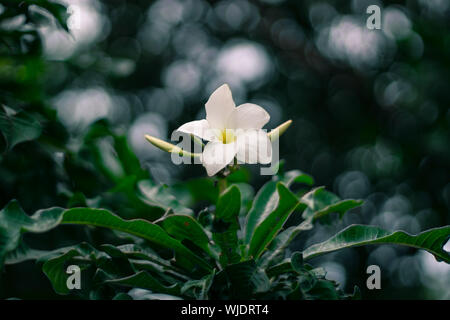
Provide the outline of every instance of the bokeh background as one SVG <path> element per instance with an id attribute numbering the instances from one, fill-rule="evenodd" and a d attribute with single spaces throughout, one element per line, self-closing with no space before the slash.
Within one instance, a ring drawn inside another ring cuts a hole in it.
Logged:
<path id="1" fill-rule="evenodd" d="M 374 224 L 390 230 L 401 229 L 414 234 L 428 228 L 450 224 L 450 0 L 418 0 L 396 1 L 361 0 L 298 1 L 288 0 L 227 0 L 219 1 L 189 0 L 130 1 L 110 0 L 65 0 L 71 14 L 68 22 L 69 34 L 37 7 L 32 9 L 30 16 L 7 14 L 10 1 L 0 1 L 0 29 L 2 35 L 0 69 L 2 104 L 37 110 L 45 106 L 45 114 L 53 120 L 43 129 L 48 139 L 62 140 L 76 155 L 91 124 L 100 119 L 107 119 L 112 129 L 127 137 L 132 150 L 155 181 L 172 185 L 182 180 L 206 175 L 202 166 L 177 166 L 168 161 L 168 155 L 148 144 L 143 137 L 145 133 L 168 140 L 172 131 L 185 122 L 204 117 L 204 104 L 213 90 L 225 82 L 230 85 L 236 103 L 253 102 L 265 108 L 272 117 L 266 128 L 271 128 L 288 119 L 293 119 L 293 125 L 281 138 L 280 155 L 288 169 L 299 169 L 314 176 L 317 185 L 324 185 L 343 198 L 360 198 L 366 200 L 362 208 L 349 214 L 337 224 L 321 226 L 299 238 L 293 249 L 324 240 L 349 223 Z M 350 249 L 312 261 L 327 268 L 329 278 L 339 281 L 343 289 L 350 292 L 355 284 L 361 288 L 363 297 L 371 299 L 450 299 L 450 266 L 436 261 L 429 253 L 391 246 Z M 0 157 L 0 207 L 16 197 L 28 212 L 55 205 L 63 205 L 60 164 L 62 155 L 53 142 L 51 157 L 40 145 L 26 142 Z M 22 284 L 19 289 L 7 279 L 0 294 L 35 297 L 37 289 L 52 297 L 48 281 L 40 279 L 34 284 Z M 107 181 L 89 179 L 91 173 L 76 160 L 75 176 L 87 178 L 79 183 L 88 199 L 94 197 L 109 186 Z M 366 267 L 371 264 L 380 265 L 382 273 L 382 290 L 366 290 Z M 381 7 L 382 30 L 366 29 L 366 7 L 374 4 Z M 249 167 L 251 182 L 256 189 L 269 178 L 259 176 L 257 167 Z M 23 34 L 16 49 L 7 38 L 17 31 L 33 30 Z M 106 155 L 110 147 L 107 141 L 99 147 Z M 25 273 L 30 267 L 26 265 L 15 274 Z"/>

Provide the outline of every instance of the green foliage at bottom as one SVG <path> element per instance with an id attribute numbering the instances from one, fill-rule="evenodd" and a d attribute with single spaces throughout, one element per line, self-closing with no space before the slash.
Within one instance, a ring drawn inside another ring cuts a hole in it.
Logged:
<path id="1" fill-rule="evenodd" d="M 434 255 L 440 261 L 450 262 L 449 254 L 442 249 L 450 235 L 450 226 L 432 229 L 414 236 L 401 231 L 391 232 L 373 226 L 351 225 L 328 240 L 311 246 L 300 252 L 289 253 L 289 245 L 299 233 L 309 230 L 318 222 L 336 212 L 341 217 L 349 210 L 359 206 L 362 202 L 358 200 L 342 200 L 322 188 L 297 192 L 290 190 L 294 182 L 312 184 L 310 177 L 298 171 L 277 175 L 260 189 L 253 200 L 241 192 L 244 186 L 225 180 L 220 185 L 231 185 L 217 196 L 216 202 L 200 212 L 186 208 L 172 196 L 170 202 L 176 206 L 177 213 L 159 199 L 160 193 L 155 192 L 148 202 L 165 209 L 165 214 L 153 221 L 142 219 L 125 219 L 106 209 L 83 207 L 65 209 L 56 207 L 40 210 L 30 216 L 23 211 L 17 201 L 12 201 L 0 211 L 0 252 L 1 264 L 14 264 L 27 260 L 36 260 L 57 293 L 62 295 L 73 294 L 89 299 L 323 299 L 347 299 L 360 297 L 357 289 L 351 294 L 346 294 L 340 290 L 338 284 L 326 278 L 326 270 L 314 267 L 304 261 L 317 256 L 349 247 L 372 244 L 397 244 L 425 250 Z M 82 242 L 77 245 L 45 251 L 32 248 L 23 239 L 23 233 L 45 233 L 61 225 L 78 225 L 90 232 L 96 228 L 108 229 L 111 237 L 122 243 L 92 243 Z M 84 279 L 79 290 L 72 290 L 68 285 L 71 275 L 67 268 L 74 265 L 78 267 Z M 303 218 L 299 225 L 285 227 L 286 222 L 293 214 Z M 150 184 L 142 179 L 139 185 Z M 246 201 L 252 205 L 241 208 Z M 151 197 L 153 193 L 147 191 L 147 197 Z"/>

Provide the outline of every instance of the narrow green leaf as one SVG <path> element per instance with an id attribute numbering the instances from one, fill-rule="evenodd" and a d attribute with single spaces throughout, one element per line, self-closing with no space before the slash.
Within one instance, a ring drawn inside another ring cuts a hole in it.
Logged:
<path id="1" fill-rule="evenodd" d="M 118 285 L 136 288 L 148 289 L 155 293 L 162 293 L 172 295 L 180 295 L 180 285 L 176 284 L 169 286 L 163 284 L 155 278 L 145 271 L 140 271 L 140 272 L 124 278 L 106 280 L 105 283 L 113 285 Z"/>
<path id="2" fill-rule="evenodd" d="M 42 250 L 38 250 L 30 248 L 22 241 L 21 241 L 16 249 L 7 253 L 6 257 L 5 262 L 6 265 L 11 264 L 15 264 L 30 260 L 36 260 L 50 253 L 49 252 L 49 251 Z"/>
<path id="3" fill-rule="evenodd" d="M 143 248 L 135 244 L 127 244 L 118 246 L 114 246 L 106 244 L 100 246 L 100 250 L 105 251 L 108 255 L 113 256 L 121 256 L 126 257 L 130 259 L 134 259 L 145 260 L 161 266 L 163 272 L 167 272 L 169 270 L 180 273 L 184 271 L 179 269 L 174 266 L 168 261 L 164 259 L 157 255 L 154 251 L 149 248 Z"/>
<path id="4" fill-rule="evenodd" d="M 67 280 L 70 275 L 66 273 L 66 269 L 72 259 L 79 258 L 76 264 L 82 269 L 82 265 L 89 265 L 97 260 L 102 255 L 90 245 L 86 243 L 82 243 L 78 245 L 62 248 L 52 251 L 47 255 L 40 258 L 37 262 L 43 262 L 42 270 L 49 279 L 56 293 L 64 295 L 69 294 L 70 291 L 67 286 Z"/>
<path id="5" fill-rule="evenodd" d="M 362 201 L 350 199 L 341 201 L 339 197 L 330 192 L 326 191 L 323 187 L 319 187 L 305 194 L 300 200 L 301 204 L 306 206 L 306 207 L 302 214 L 304 220 L 300 225 L 290 227 L 279 234 L 270 245 L 269 249 L 259 261 L 261 266 L 266 266 L 278 262 L 284 258 L 284 251 L 292 241 L 300 232 L 312 229 L 314 220 L 334 212 L 338 212 L 341 217 L 349 210 L 362 204 Z"/>
<path id="6" fill-rule="evenodd" d="M 238 237 L 237 233 L 239 228 L 238 216 L 239 216 L 241 201 L 241 196 L 238 186 L 233 185 L 225 190 L 219 197 L 216 207 L 215 216 L 213 224 L 213 239 L 218 244 L 221 249 L 220 261 L 222 265 L 238 262 L 240 260 L 240 256 L 237 251 L 238 247 Z"/>
<path id="7" fill-rule="evenodd" d="M 275 209 L 278 204 L 279 196 L 277 190 L 277 183 L 282 181 L 288 188 L 292 183 L 296 182 L 308 184 L 313 184 L 313 179 L 309 175 L 305 174 L 298 170 L 291 170 L 279 176 L 274 177 L 274 180 L 268 182 L 257 192 L 255 199 L 247 217 L 245 225 L 246 226 L 244 239 L 247 244 L 249 244 L 257 226 L 261 224 L 267 217 Z"/>
<path id="8" fill-rule="evenodd" d="M 337 284 L 333 281 L 322 279 L 318 279 L 310 289 L 303 293 L 306 300 L 336 300 L 340 299 L 339 291 L 337 288 Z"/>
<path id="9" fill-rule="evenodd" d="M 124 220 L 108 211 L 103 209 L 81 208 L 75 208 L 64 211 L 62 223 L 71 224 L 76 224 L 91 225 L 108 228 L 132 234 L 150 241 L 163 247 L 174 250 L 176 253 L 189 259 L 183 259 L 186 268 L 192 268 L 196 266 L 208 270 L 212 270 L 208 263 L 183 245 L 177 240 L 171 237 L 159 226 L 144 220 L 137 219 L 133 220 Z"/>
<path id="10" fill-rule="evenodd" d="M 249 184 L 240 182 L 242 183 L 234 183 L 232 184 L 239 188 L 241 199 L 240 211 L 239 215 L 241 216 L 245 216 L 248 212 L 249 210 L 255 195 L 253 187 Z"/>
<path id="11" fill-rule="evenodd" d="M 267 215 L 265 219 L 256 228 L 254 234 L 251 240 L 248 252 L 248 256 L 258 258 L 267 246 L 274 238 L 282 228 L 287 219 L 297 206 L 299 202 L 296 196 L 280 181 L 276 186 L 279 197 L 275 209 Z"/>
<path id="12" fill-rule="evenodd" d="M 73 249 L 57 257 L 50 259 L 44 263 L 43 268 L 42 268 L 45 275 L 49 278 L 56 293 L 64 295 L 69 294 L 70 290 L 67 286 L 67 280 L 69 275 L 65 272 L 66 270 L 66 262 L 75 257 L 79 255 L 79 251 Z"/>
<path id="13" fill-rule="evenodd" d="M 411 235 L 402 231 L 390 232 L 374 226 L 355 225 L 351 225 L 338 233 L 329 239 L 321 243 L 313 245 L 303 251 L 303 257 L 305 260 L 327 253 L 346 248 L 364 245 L 375 244 L 393 244 L 402 245 L 425 250 L 429 252 L 435 256 L 437 260 L 450 263 L 450 254 L 443 249 L 443 247 L 450 237 L 450 226 L 446 226 L 425 231 L 417 235 Z"/>
<path id="14" fill-rule="evenodd" d="M 239 213 L 241 203 L 240 202 L 241 197 L 240 192 L 238 186 L 233 185 L 227 189 L 221 194 L 219 198 L 216 206 L 216 210 L 215 214 L 216 218 L 221 219 L 228 222 L 235 220 Z"/>
<path id="15" fill-rule="evenodd" d="M 0 106 L 0 132 L 6 140 L 7 146 L 7 150 L 11 150 L 14 146 L 20 143 L 37 139 L 41 135 L 42 131 L 42 126 L 38 119 L 31 114 L 32 113 L 22 111 L 17 113 L 13 112 L 13 113 L 6 111 L 5 107 Z"/>
<path id="16" fill-rule="evenodd" d="M 130 244 L 116 247 L 116 246 L 107 244 L 99 246 L 99 250 L 106 252 L 110 257 L 117 258 L 127 259 L 135 269 L 133 270 L 146 270 L 150 271 L 159 278 L 165 281 L 171 282 L 176 281 L 186 281 L 190 279 L 182 270 L 171 265 L 169 261 L 163 259 L 149 249 L 143 249 L 134 244 Z"/>
<path id="17" fill-rule="evenodd" d="M 244 239 L 247 244 L 249 244 L 256 228 L 277 206 L 279 197 L 276 191 L 276 181 L 269 181 L 257 193 L 252 206 L 248 214 L 245 225 L 245 237 Z"/>
<path id="18" fill-rule="evenodd" d="M 11 200 L 0 212 L 0 270 L 2 269 L 5 258 L 8 253 L 16 250 L 20 243 L 21 234 L 25 232 L 31 232 L 36 233 L 45 232 L 57 226 L 60 222 L 63 209 L 59 208 L 53 208 L 45 210 L 40 210 L 30 217 L 24 212 L 16 200 Z"/>
<path id="19" fill-rule="evenodd" d="M 275 263 L 279 262 L 285 258 L 285 250 L 296 236 L 302 231 L 304 231 L 312 229 L 312 225 L 309 223 L 302 223 L 299 225 L 290 227 L 283 231 L 278 234 L 275 238 L 270 244 L 267 252 L 264 253 L 258 261 L 261 267 L 266 267 Z"/>
<path id="20" fill-rule="evenodd" d="M 275 277 L 279 275 L 288 273 L 293 271 L 293 269 L 290 258 L 287 258 L 280 263 L 270 267 L 266 269 L 266 272 L 269 278 Z"/>
<path id="21" fill-rule="evenodd" d="M 342 200 L 334 194 L 325 190 L 323 186 L 310 191 L 301 198 L 301 202 L 308 206 L 301 215 L 304 219 L 310 222 L 321 217 L 334 212 L 338 212 L 341 218 L 347 211 L 360 205 L 364 202 L 361 200 L 353 200 L 355 199 Z"/>
<path id="22" fill-rule="evenodd" d="M 6 254 L 16 249 L 20 242 L 20 237 L 23 232 L 32 232 L 34 233 L 45 232 L 54 228 L 60 223 L 69 224 L 73 224 L 90 225 L 107 228 L 128 233 L 145 239 L 151 242 L 174 251 L 177 259 L 186 269 L 191 270 L 198 267 L 208 271 L 212 269 L 205 260 L 195 254 L 181 243 L 180 241 L 171 237 L 159 226 L 144 220 L 125 220 L 104 209 L 82 208 L 74 208 L 65 210 L 61 208 L 51 208 L 38 211 L 31 216 L 26 215 L 20 207 L 16 200 L 12 200 L 5 208 L 0 211 L 0 267 L 2 267 Z"/>
<path id="23" fill-rule="evenodd" d="M 200 248 L 204 249 L 208 253 L 210 253 L 209 244 L 210 240 L 206 232 L 202 226 L 192 217 L 187 215 L 170 215 L 163 218 L 159 223 L 168 234 L 177 239 L 183 241 L 181 240 L 187 239 L 191 241 Z"/>
<path id="24" fill-rule="evenodd" d="M 299 170 L 290 170 L 285 173 L 280 175 L 279 177 L 279 181 L 283 182 L 287 185 L 289 186 L 294 183 L 300 183 L 308 185 L 313 185 L 314 181 L 313 177 Z"/>

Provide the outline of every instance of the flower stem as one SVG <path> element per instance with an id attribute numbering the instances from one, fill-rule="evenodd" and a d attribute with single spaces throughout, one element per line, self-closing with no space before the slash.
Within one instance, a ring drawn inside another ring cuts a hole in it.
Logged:
<path id="1" fill-rule="evenodd" d="M 226 177 L 219 177 L 218 180 L 218 184 L 219 194 L 223 193 L 226 190 L 227 186 L 227 182 Z"/>

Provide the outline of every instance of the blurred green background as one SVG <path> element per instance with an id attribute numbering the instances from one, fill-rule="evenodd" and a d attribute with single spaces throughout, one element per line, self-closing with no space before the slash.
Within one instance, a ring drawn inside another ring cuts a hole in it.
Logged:
<path id="1" fill-rule="evenodd" d="M 124 175 L 151 176 L 155 182 L 176 185 L 179 181 L 207 175 L 201 166 L 176 166 L 170 162 L 167 154 L 148 144 L 142 136 L 148 134 L 168 140 L 172 131 L 185 122 L 204 117 L 204 104 L 214 89 L 224 83 L 230 84 L 236 104 L 251 102 L 259 104 L 270 113 L 271 119 L 266 128 L 272 128 L 292 118 L 294 123 L 281 139 L 280 154 L 288 169 L 295 168 L 313 175 L 317 185 L 324 185 L 343 198 L 360 198 L 366 201 L 361 209 L 349 214 L 340 223 L 321 226 L 299 238 L 293 249 L 324 240 L 346 225 L 353 223 L 374 224 L 389 230 L 401 229 L 414 234 L 428 228 L 450 224 L 450 0 L 379 1 L 375 0 L 332 1 L 232 0 L 219 1 L 189 0 L 130 1 L 66 0 L 67 9 L 47 1 L 1 1 L 0 5 L 0 149 L 0 208 L 15 197 L 28 213 L 51 206 L 74 206 L 81 203 L 100 203 L 129 215 L 135 208 L 112 191 Z M 437 262 L 429 253 L 391 246 L 345 249 L 312 262 L 328 269 L 328 277 L 338 281 L 348 293 L 356 283 L 361 289 L 363 297 L 370 299 L 450 299 L 450 266 Z M 30 262 L 6 269 L 0 284 L 0 297 L 56 298 L 43 273 Z M 62 246 L 68 238 L 83 238 L 82 231 L 69 228 L 54 232 L 46 238 L 46 246 Z M 380 265 L 382 274 L 382 290 L 366 290 L 366 267 L 372 264 Z M 373 4 L 381 6 L 382 30 L 366 29 L 366 8 Z M 257 189 L 269 177 L 259 176 L 258 166 L 248 166 L 251 184 Z M 67 32 L 38 4 L 42 6 L 63 22 L 68 13 Z M 143 169 L 133 160 L 132 153 L 137 155 Z M 119 153 L 123 167 L 114 161 Z"/>

